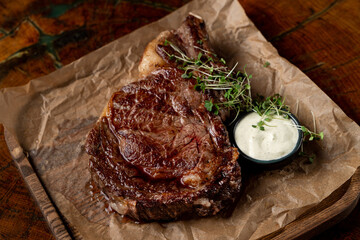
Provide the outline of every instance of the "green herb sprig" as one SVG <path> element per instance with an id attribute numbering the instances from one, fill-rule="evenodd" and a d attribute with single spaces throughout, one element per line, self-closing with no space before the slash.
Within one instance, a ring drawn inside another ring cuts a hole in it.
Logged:
<path id="1" fill-rule="evenodd" d="M 165 40 L 164 46 L 169 46 L 174 50 L 175 54 L 171 54 L 165 51 L 170 59 L 174 59 L 180 64 L 178 68 L 182 69 L 184 71 L 183 78 L 194 78 L 198 81 L 194 88 L 202 91 L 209 90 L 214 90 L 223 91 L 226 101 L 218 102 L 214 102 L 207 100 L 205 102 L 205 108 L 217 115 L 220 108 L 227 108 L 236 111 L 236 118 L 241 111 L 251 111 L 252 103 L 250 81 L 253 75 L 248 75 L 245 70 L 243 72 L 234 70 L 238 64 L 235 64 L 229 72 L 228 68 L 225 66 L 226 61 L 222 58 L 218 61 L 224 65 L 215 64 L 213 57 L 217 57 L 216 55 L 199 47 L 195 46 L 200 51 L 196 59 L 191 59 L 175 45 L 169 41 Z"/>
<path id="2" fill-rule="evenodd" d="M 285 104 L 285 99 L 283 99 L 281 95 L 277 94 L 266 98 L 262 96 L 258 96 L 253 102 L 253 110 L 258 113 L 261 117 L 261 121 L 259 121 L 257 125 L 251 125 L 255 128 L 259 127 L 260 130 L 265 130 L 263 126 L 270 126 L 266 124 L 266 123 L 279 116 L 281 116 L 286 119 L 290 118 L 289 117 L 290 111 L 290 107 Z M 323 132 L 317 133 L 310 130 L 304 126 L 300 126 L 299 129 L 303 132 L 304 138 L 307 141 L 319 140 L 323 140 L 324 136 Z"/>
<path id="3" fill-rule="evenodd" d="M 174 60 L 180 64 L 178 68 L 184 70 L 183 78 L 195 78 L 197 81 L 195 88 L 202 91 L 209 90 L 215 90 L 222 91 L 226 101 L 222 102 L 213 102 L 213 100 L 205 100 L 204 107 L 209 111 L 217 115 L 219 112 L 220 108 L 227 108 L 236 111 L 236 115 L 233 121 L 236 119 L 240 112 L 245 111 L 254 111 L 260 115 L 262 119 L 255 125 L 251 126 L 264 132 L 266 126 L 271 127 L 268 123 L 272 120 L 281 116 L 288 120 L 290 112 L 290 107 L 285 104 L 285 100 L 278 94 L 265 98 L 261 96 L 252 99 L 251 94 L 251 87 L 250 80 L 253 75 L 248 75 L 244 68 L 243 72 L 235 70 L 237 63 L 229 71 L 226 66 L 226 62 L 222 57 L 218 61 L 224 65 L 215 64 L 213 57 L 218 57 L 213 53 L 205 50 L 199 47 L 193 46 L 200 50 L 196 59 L 191 59 L 175 45 L 169 41 L 165 40 L 164 46 L 170 46 L 175 52 L 175 54 L 166 53 L 170 59 Z M 324 136 L 323 132 L 317 133 L 308 129 L 304 126 L 299 126 L 304 136 L 303 141 L 323 140 Z M 315 154 L 308 154 L 302 151 L 298 154 L 307 157 L 312 163 L 316 157 Z M 265 62 L 264 67 L 268 67 L 271 63 Z M 202 44 L 202 41 L 197 43 Z"/>
<path id="4" fill-rule="evenodd" d="M 300 129 L 301 129 L 303 133 L 303 137 L 302 141 L 301 150 L 299 153 L 299 155 L 308 159 L 310 163 L 313 163 L 316 158 L 316 154 L 312 153 L 311 154 L 304 152 L 304 148 L 303 146 L 304 142 L 307 142 L 315 140 L 323 140 L 324 138 L 324 134 L 323 132 L 317 133 L 310 130 L 304 126 L 301 126 Z"/>
<path id="5" fill-rule="evenodd" d="M 317 133 L 310 130 L 304 126 L 301 126 L 301 129 L 303 133 L 305 141 L 322 140 L 323 140 L 324 136 L 324 133 L 323 132 Z"/>
<path id="6" fill-rule="evenodd" d="M 267 61 L 266 61 L 263 66 L 264 67 L 266 68 L 271 64 Z"/>
<path id="7" fill-rule="evenodd" d="M 253 110 L 261 116 L 261 120 L 256 124 L 258 125 L 252 125 L 252 127 L 257 128 L 258 128 L 263 131 L 265 130 L 265 126 L 272 127 L 267 124 L 267 122 L 271 122 L 271 120 L 280 116 L 284 117 L 286 119 L 290 118 L 289 117 L 290 109 L 284 102 L 286 101 L 279 94 L 275 94 L 275 95 L 265 98 L 263 96 L 259 96 L 253 100 Z"/>
<path id="8" fill-rule="evenodd" d="M 316 158 L 316 154 L 314 153 L 310 153 L 312 154 L 308 153 L 304 152 L 305 151 L 300 151 L 299 153 L 299 157 L 300 156 L 304 157 L 308 159 L 310 163 L 313 163 Z"/>
<path id="9" fill-rule="evenodd" d="M 286 119 L 289 119 L 290 107 L 285 104 L 285 100 L 278 94 L 266 98 L 259 96 L 253 100 L 253 107 L 254 111 L 258 113 L 261 117 L 261 119 L 256 125 L 252 125 L 252 127 L 257 128 L 263 132 L 265 130 L 265 126 L 270 127 L 273 127 L 268 124 L 272 120 L 277 118 L 281 116 Z M 299 130 L 303 131 L 303 136 L 301 148 L 299 155 L 308 159 L 310 163 L 313 163 L 317 156 L 313 153 L 308 153 L 304 152 L 303 147 L 304 142 L 316 140 L 323 140 L 324 136 L 324 132 L 317 133 L 308 129 L 307 127 L 303 126 L 297 126 Z"/>

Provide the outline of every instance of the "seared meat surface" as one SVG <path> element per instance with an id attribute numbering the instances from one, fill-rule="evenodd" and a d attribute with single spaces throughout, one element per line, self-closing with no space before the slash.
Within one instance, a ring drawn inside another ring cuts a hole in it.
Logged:
<path id="1" fill-rule="evenodd" d="M 167 58 L 163 60 L 168 63 L 153 71 L 140 81 L 125 86 L 113 94 L 103 114 L 89 134 L 86 143 L 86 150 L 90 157 L 90 169 L 93 179 L 101 190 L 109 199 L 111 207 L 118 212 L 139 221 L 165 221 L 198 216 L 210 216 L 226 210 L 233 205 L 239 193 L 241 184 L 241 176 L 239 164 L 237 163 L 238 153 L 237 149 L 231 146 L 227 131 L 220 117 L 206 110 L 204 102 L 214 97 L 213 93 L 196 91 L 194 87 L 197 80 L 181 78 L 183 71 L 176 68 Z"/>
<path id="2" fill-rule="evenodd" d="M 200 52 L 206 56 L 212 57 L 214 60 L 214 65 L 221 64 L 218 58 L 209 52 L 214 52 L 209 41 L 209 37 L 207 33 L 204 21 L 200 18 L 190 14 L 178 29 L 169 31 L 165 31 L 159 34 L 158 37 L 149 43 L 145 50 L 139 66 L 140 77 L 146 76 L 158 67 L 169 66 L 177 66 L 178 64 L 175 60 L 169 58 L 168 54 L 175 54 L 172 48 L 164 45 L 165 40 L 171 42 L 177 46 L 190 58 L 197 58 Z"/>

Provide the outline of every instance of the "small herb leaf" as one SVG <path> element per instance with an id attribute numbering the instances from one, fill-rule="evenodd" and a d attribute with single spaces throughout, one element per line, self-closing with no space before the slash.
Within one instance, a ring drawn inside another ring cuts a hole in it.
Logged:
<path id="1" fill-rule="evenodd" d="M 204 105 L 206 109 L 210 112 L 211 112 L 213 107 L 213 103 L 211 101 L 205 100 L 205 104 Z"/>
<path id="2" fill-rule="evenodd" d="M 188 75 L 186 72 L 180 76 L 185 79 L 191 78 L 193 74 L 192 73 L 191 71 Z"/>

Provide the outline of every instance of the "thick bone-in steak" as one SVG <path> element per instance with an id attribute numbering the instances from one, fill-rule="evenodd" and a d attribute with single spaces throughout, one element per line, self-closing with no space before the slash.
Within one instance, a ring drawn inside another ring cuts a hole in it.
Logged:
<path id="1" fill-rule="evenodd" d="M 182 72 L 174 68 L 164 68 L 156 71 L 143 80 L 126 86 L 119 91 L 114 93 L 107 107 L 106 116 L 101 117 L 89 135 L 86 147 L 87 152 L 91 155 L 90 168 L 96 181 L 101 187 L 103 191 L 111 200 L 113 208 L 120 213 L 128 215 L 135 219 L 143 221 L 176 219 L 194 214 L 201 216 L 213 215 L 225 208 L 232 205 L 240 188 L 240 169 L 237 161 L 238 151 L 230 145 L 226 130 L 220 118 L 207 111 L 204 106 L 205 95 L 193 89 L 195 81 L 181 78 Z"/>
<path id="2" fill-rule="evenodd" d="M 236 148 L 231 147 L 227 131 L 220 117 L 206 110 L 204 102 L 213 98 L 214 94 L 199 92 L 194 89 L 197 80 L 181 78 L 183 71 L 168 65 L 153 71 L 140 81 L 125 86 L 113 94 L 103 114 L 89 134 L 86 143 L 86 150 L 90 156 L 90 169 L 93 179 L 101 190 L 109 199 L 111 207 L 119 213 L 140 221 L 165 221 L 198 216 L 211 216 L 232 207 L 240 191 L 241 179 L 240 167 L 237 162 L 238 152 Z"/>

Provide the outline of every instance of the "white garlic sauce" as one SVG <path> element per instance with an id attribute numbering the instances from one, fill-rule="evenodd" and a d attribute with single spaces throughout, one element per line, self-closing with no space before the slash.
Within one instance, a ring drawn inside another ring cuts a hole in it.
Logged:
<path id="1" fill-rule="evenodd" d="M 251 127 L 261 121 L 261 116 L 255 112 L 247 115 L 237 124 L 235 131 L 235 141 L 240 150 L 248 156 L 260 160 L 272 160 L 280 158 L 290 153 L 295 147 L 299 137 L 299 133 L 296 124 L 290 119 L 286 119 L 281 116 L 276 116 L 276 119 L 273 119 L 269 122 L 265 123 L 273 127 L 265 126 L 264 132 L 257 128 Z"/>

